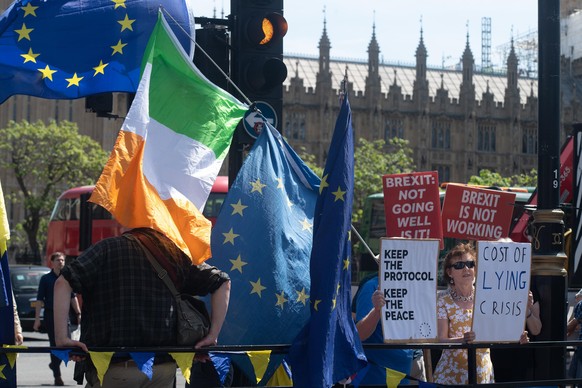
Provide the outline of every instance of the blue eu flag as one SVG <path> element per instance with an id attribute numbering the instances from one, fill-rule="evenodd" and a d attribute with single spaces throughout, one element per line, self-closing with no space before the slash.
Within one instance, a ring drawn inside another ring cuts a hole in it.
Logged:
<path id="1" fill-rule="evenodd" d="M 13 303 L 11 282 L 8 262 L 7 247 L 7 242 L 10 236 L 7 215 L 1 183 L 0 184 L 0 339 L 1 345 L 13 345 L 15 340 L 14 319 L 14 307 Z M 9 361 L 6 353 L 0 353 L 0 387 L 16 387 L 16 364 L 12 367 Z"/>
<path id="2" fill-rule="evenodd" d="M 16 0 L 0 17 L 0 104 L 12 95 L 21 94 L 51 99 L 73 99 L 104 92 L 135 92 L 139 83 L 141 60 L 151 32 L 157 20 L 158 10 L 162 7 L 176 35 L 185 49 L 192 57 L 194 45 L 184 31 L 194 37 L 194 19 L 187 0 Z"/>
<path id="3" fill-rule="evenodd" d="M 315 211 L 313 245 L 310 263 L 311 285 L 311 312 L 310 319 L 292 344 L 288 358 L 291 368 L 294 387 L 330 387 L 335 383 L 350 376 L 366 365 L 366 358 L 352 318 L 350 303 L 351 299 L 350 236 L 354 180 L 354 159 L 353 132 L 349 102 L 346 95 L 342 101 L 321 183 Z"/>
<path id="4" fill-rule="evenodd" d="M 207 262 L 228 272 L 232 282 L 232 289 L 227 316 L 218 343 L 225 345 L 290 344 L 309 317 L 310 294 L 309 261 L 312 246 L 313 216 L 320 180 L 302 161 L 274 128 L 268 125 L 258 138 L 245 160 L 227 195 L 212 231 L 211 240 L 212 258 Z M 283 359 L 272 355 L 263 382 L 267 380 Z"/>

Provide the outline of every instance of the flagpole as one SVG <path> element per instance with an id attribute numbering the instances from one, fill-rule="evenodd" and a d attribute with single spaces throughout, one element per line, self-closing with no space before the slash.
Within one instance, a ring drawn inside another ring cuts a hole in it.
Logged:
<path id="1" fill-rule="evenodd" d="M 225 78 L 237 91 L 242 96 L 249 106 L 252 105 L 252 102 L 221 68 L 212 58 L 190 35 L 163 6 L 160 5 L 160 9 L 164 11 L 165 14 L 169 16 L 184 33 L 196 47 L 196 48 L 200 50 Z"/>
<path id="2" fill-rule="evenodd" d="M 352 223 L 351 225 L 351 229 L 363 245 L 367 251 L 374 259 L 378 265 L 380 264 L 379 259 L 379 254 L 374 253 L 369 246 L 356 229 Z M 344 76 L 341 87 L 340 92 L 340 105 L 342 104 L 343 100 L 348 93 L 347 89 L 348 81 L 348 68 L 346 65 Z"/>
<path id="3" fill-rule="evenodd" d="M 360 241 L 364 246 L 368 252 L 374 259 L 379 266 L 379 254 L 375 254 L 356 229 L 352 223 L 351 225 L 351 230 L 353 231 Z"/>

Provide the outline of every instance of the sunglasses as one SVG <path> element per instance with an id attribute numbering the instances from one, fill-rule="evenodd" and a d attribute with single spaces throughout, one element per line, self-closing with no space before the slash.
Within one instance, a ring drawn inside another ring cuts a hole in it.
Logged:
<path id="1" fill-rule="evenodd" d="M 449 268 L 453 268 L 457 270 L 462 270 L 465 266 L 470 269 L 475 267 L 475 261 L 471 260 L 467 261 L 459 261 L 453 264 L 449 265 Z"/>

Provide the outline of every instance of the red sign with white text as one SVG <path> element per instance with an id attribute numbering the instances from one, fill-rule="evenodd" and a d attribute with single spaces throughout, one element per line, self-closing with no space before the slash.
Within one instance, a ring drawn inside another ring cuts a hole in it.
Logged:
<path id="1" fill-rule="evenodd" d="M 468 186 L 453 184 L 448 184 L 446 190 L 442 213 L 442 221 L 445 237 L 449 237 L 467 240 L 496 240 L 508 236 L 516 193 L 476 188 Z"/>
<path id="2" fill-rule="evenodd" d="M 403 174 L 392 174 L 383 176 L 383 187 L 387 237 L 422 238 L 437 238 L 441 240 L 441 245 L 443 235 L 442 231 L 438 181 L 438 172 L 422 172 Z"/>

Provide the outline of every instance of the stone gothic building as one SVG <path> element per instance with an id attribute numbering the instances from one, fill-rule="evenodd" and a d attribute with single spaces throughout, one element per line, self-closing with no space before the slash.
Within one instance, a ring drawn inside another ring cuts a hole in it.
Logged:
<path id="1" fill-rule="evenodd" d="M 461 58 L 462 69 L 456 70 L 427 68 L 428 50 L 424 43 L 422 29 L 415 55 L 416 67 L 380 63 L 380 51 L 374 28 L 368 47 L 368 63 L 351 62 L 331 59 L 331 43 L 325 27 L 319 42 L 319 58 L 284 56 L 290 75 L 285 83 L 282 131 L 294 148 L 303 146 L 323 163 L 339 108 L 338 91 L 345 74 L 349 82 L 348 92 L 353 114 L 355 138 L 365 138 L 369 140 L 397 137 L 407 139 L 414 152 L 414 159 L 417 170 L 437 170 L 441 181 L 465 182 L 482 169 L 489 169 L 508 176 L 537 169 L 537 117 L 538 113 L 537 80 L 520 76 L 517 57 L 512 45 L 506 64 L 507 74 L 477 73 L 474 59 L 468 40 Z M 556 128 L 556 135 L 565 140 L 573 122 L 580 120 L 582 113 L 580 101 L 577 97 L 582 90 L 580 80 L 563 70 L 562 75 L 562 129 Z M 569 64 L 564 60 L 564 69 Z"/>

